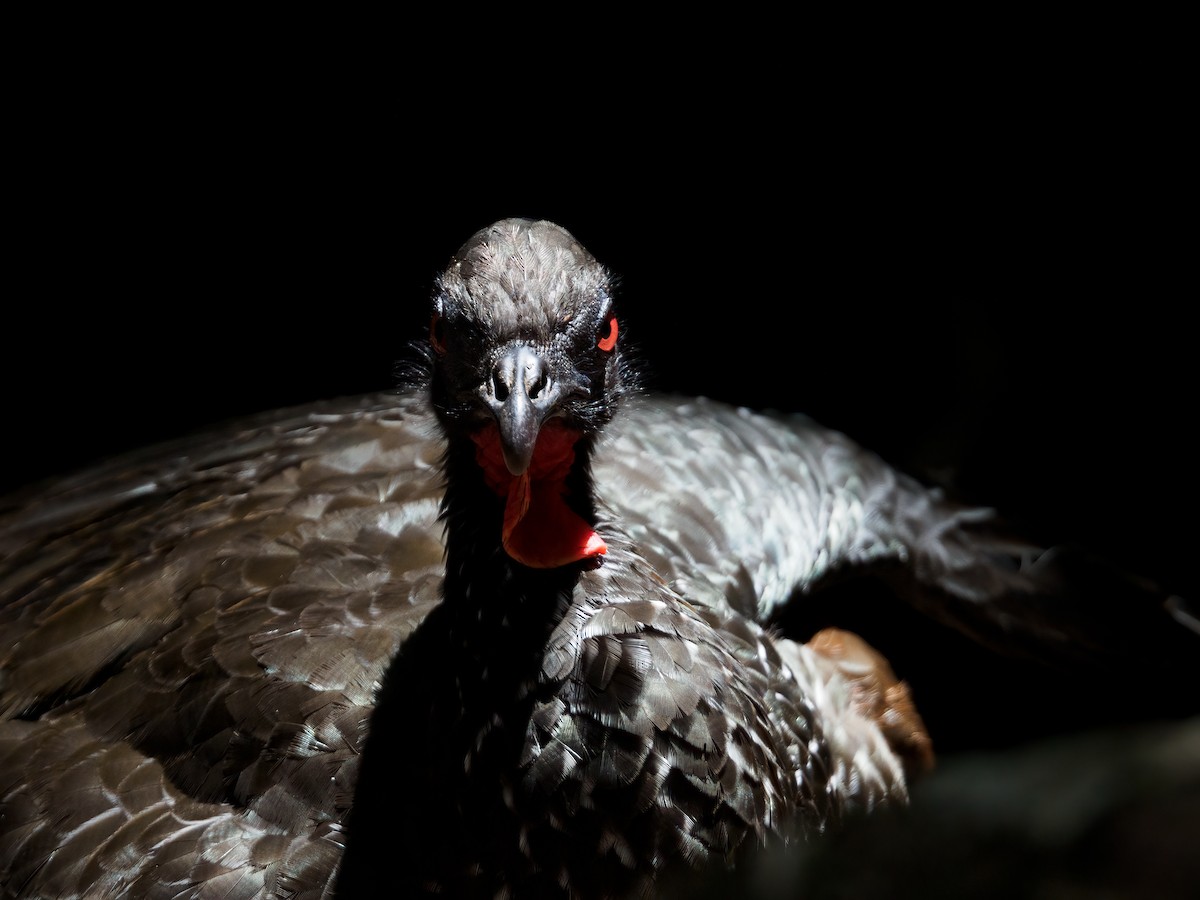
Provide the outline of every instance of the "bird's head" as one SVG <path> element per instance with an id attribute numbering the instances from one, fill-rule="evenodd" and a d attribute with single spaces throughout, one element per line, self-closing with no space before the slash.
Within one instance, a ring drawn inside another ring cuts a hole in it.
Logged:
<path id="1" fill-rule="evenodd" d="M 630 385 L 621 357 L 618 320 L 613 305 L 611 276 L 566 230 L 550 222 L 508 218 L 481 230 L 465 243 L 436 282 L 429 335 L 432 402 L 450 443 L 469 440 L 488 487 L 506 502 L 503 533 L 505 550 L 516 560 L 532 567 L 553 567 L 604 553 L 604 543 L 568 505 L 567 477 Z"/>

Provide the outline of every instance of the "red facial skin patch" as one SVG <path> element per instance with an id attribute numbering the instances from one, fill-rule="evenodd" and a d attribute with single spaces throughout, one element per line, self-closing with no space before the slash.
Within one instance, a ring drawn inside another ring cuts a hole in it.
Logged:
<path id="1" fill-rule="evenodd" d="M 506 498 L 502 537 L 505 550 L 516 561 L 533 568 L 553 568 L 605 554 L 608 548 L 602 538 L 565 503 L 565 479 L 575 458 L 575 444 L 581 435 L 552 418 L 541 428 L 529 467 L 521 476 L 513 476 L 505 465 L 497 426 L 493 422 L 472 435 L 477 447 L 476 456 L 487 484 L 497 495 Z"/>

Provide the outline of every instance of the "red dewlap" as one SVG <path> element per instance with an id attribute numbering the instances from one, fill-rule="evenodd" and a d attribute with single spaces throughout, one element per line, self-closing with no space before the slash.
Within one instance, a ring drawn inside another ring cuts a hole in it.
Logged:
<path id="1" fill-rule="evenodd" d="M 520 476 L 513 476 L 505 465 L 497 427 L 492 423 L 472 435 L 477 446 L 476 457 L 489 487 L 506 500 L 502 536 L 505 551 L 515 560 L 532 568 L 551 568 L 606 554 L 606 544 L 590 525 L 568 507 L 565 501 L 565 479 L 575 458 L 575 444 L 581 435 L 552 418 L 541 428 L 529 468 Z"/>

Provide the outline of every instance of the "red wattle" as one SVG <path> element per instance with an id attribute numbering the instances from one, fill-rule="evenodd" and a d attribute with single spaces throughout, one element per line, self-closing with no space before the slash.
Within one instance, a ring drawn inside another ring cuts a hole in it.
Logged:
<path id="1" fill-rule="evenodd" d="M 528 471 L 519 476 L 513 476 L 504 464 L 498 430 L 492 423 L 472 436 L 477 446 L 476 457 L 489 487 L 506 500 L 501 538 L 506 551 L 515 560 L 533 568 L 550 568 L 605 554 L 608 548 L 602 538 L 565 503 L 565 479 L 573 462 L 579 433 L 552 420 L 541 429 Z"/>

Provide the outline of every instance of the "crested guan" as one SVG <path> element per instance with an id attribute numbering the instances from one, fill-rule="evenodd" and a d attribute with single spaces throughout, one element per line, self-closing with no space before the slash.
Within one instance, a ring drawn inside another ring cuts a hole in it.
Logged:
<path id="1" fill-rule="evenodd" d="M 1141 627 L 1186 642 L 1195 621 L 1183 602 L 1119 575 L 1133 614 L 1114 621 L 1090 613 L 1062 557 L 1007 534 L 991 510 L 956 505 L 841 435 L 801 416 L 775 416 L 702 399 L 646 394 L 624 349 L 613 276 L 564 230 L 551 222 L 507 219 L 476 232 L 434 283 L 429 331 L 396 391 L 276 411 L 112 461 L 8 498 L 0 507 L 0 863 L 5 897 L 646 896 L 682 873 L 736 869 L 747 856 L 812 840 L 852 816 L 908 801 L 911 781 L 932 766 L 932 743 L 911 691 L 880 654 L 853 633 L 829 626 L 789 635 L 788 615 L 855 574 L 878 576 L 915 609 L 993 650 L 1082 661 L 1136 650 Z"/>

